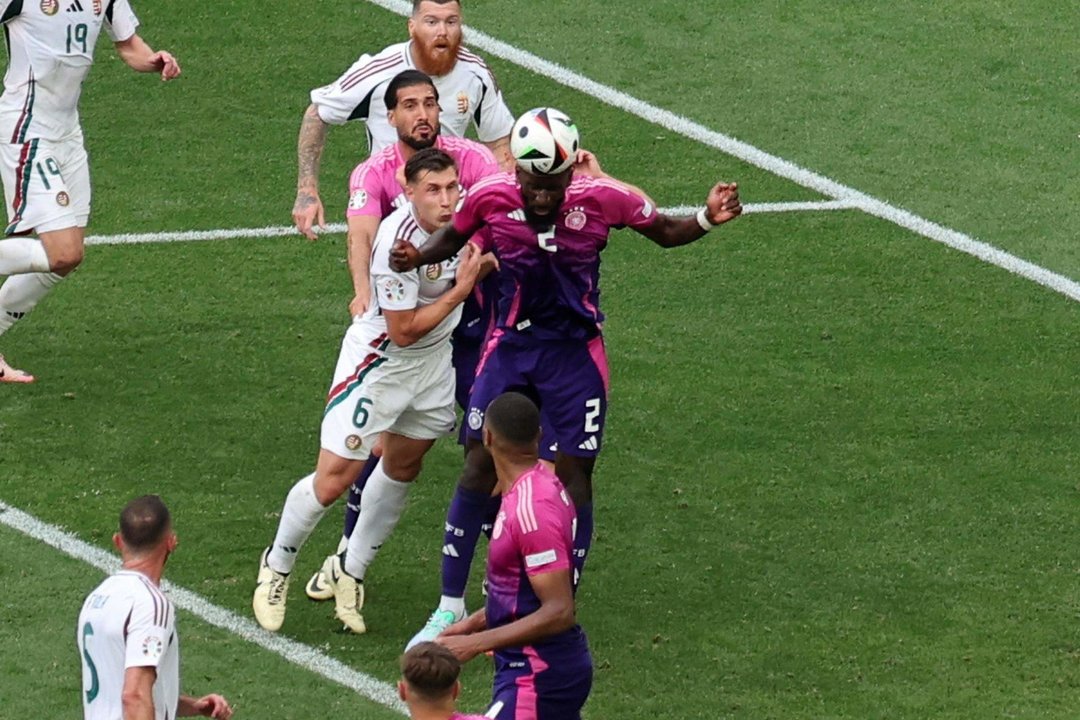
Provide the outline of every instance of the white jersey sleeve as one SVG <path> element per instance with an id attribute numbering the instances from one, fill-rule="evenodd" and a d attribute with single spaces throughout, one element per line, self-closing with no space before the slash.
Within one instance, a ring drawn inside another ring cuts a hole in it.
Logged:
<path id="1" fill-rule="evenodd" d="M 482 90 L 481 102 L 474 112 L 473 120 L 477 131 L 477 138 L 484 143 L 493 142 L 509 135 L 515 120 L 505 102 L 500 88 L 492 72 L 480 57 L 463 48 L 459 53 L 459 62 L 466 63 L 480 82 Z"/>
<path id="2" fill-rule="evenodd" d="M 175 629 L 175 610 L 170 601 L 160 592 L 147 586 L 144 592 L 136 593 L 127 629 L 125 656 L 125 668 L 138 667 L 158 667 L 165 656 Z"/>
<path id="3" fill-rule="evenodd" d="M 384 84 L 398 73 L 410 67 L 405 43 L 389 46 L 375 56 L 364 54 L 342 75 L 333 83 L 313 90 L 310 95 L 311 102 L 316 105 L 320 118 L 328 124 L 340 125 L 352 120 L 366 120 L 370 117 L 374 93 L 384 91 Z M 382 98 L 375 98 L 375 106 L 382 107 Z"/>
<path id="4" fill-rule="evenodd" d="M 389 266 L 389 253 L 395 241 L 399 238 L 408 241 L 411 233 L 407 232 L 410 226 L 415 230 L 416 224 L 409 214 L 394 213 L 391 217 L 381 223 L 373 244 L 370 274 L 371 285 L 379 308 L 392 311 L 416 309 L 419 305 L 420 280 L 418 271 L 396 272 Z"/>
<path id="5" fill-rule="evenodd" d="M 105 12 L 104 27 L 110 39 L 114 42 L 123 42 L 134 36 L 139 25 L 139 21 L 127 0 L 109 0 Z"/>

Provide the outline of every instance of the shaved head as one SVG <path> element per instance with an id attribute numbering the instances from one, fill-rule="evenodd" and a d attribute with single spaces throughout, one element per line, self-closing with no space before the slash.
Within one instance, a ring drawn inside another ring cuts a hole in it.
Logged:
<path id="1" fill-rule="evenodd" d="M 488 405 L 485 417 L 486 426 L 493 435 L 508 445 L 523 448 L 535 448 L 540 434 L 540 413 L 535 403 L 525 395 L 515 392 L 507 392 L 497 397 Z"/>

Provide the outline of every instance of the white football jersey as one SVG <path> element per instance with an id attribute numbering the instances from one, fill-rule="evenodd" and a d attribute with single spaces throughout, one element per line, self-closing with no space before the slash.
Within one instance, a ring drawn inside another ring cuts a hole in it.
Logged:
<path id="1" fill-rule="evenodd" d="M 393 212 L 381 222 L 373 242 L 370 275 L 371 294 L 367 310 L 356 320 L 352 329 L 361 332 L 366 342 L 385 354 L 407 357 L 427 354 L 447 343 L 460 319 L 462 308 L 459 304 L 447 317 L 426 335 L 410 346 L 403 348 L 395 344 L 389 338 L 383 310 L 410 310 L 431 304 L 453 286 L 459 258 L 455 256 L 441 263 L 423 266 L 411 271 L 400 273 L 393 270 L 389 264 L 390 249 L 398 239 L 405 240 L 420 248 L 427 242 L 429 235 L 420 225 L 414 213 L 413 206 L 409 203 Z"/>
<path id="2" fill-rule="evenodd" d="M 311 91 L 311 98 L 324 122 L 336 125 L 358 119 L 366 122 L 370 155 L 398 141 L 397 132 L 388 122 L 385 95 L 387 84 L 402 71 L 415 68 L 410 51 L 411 41 L 389 46 L 375 56 L 363 55 L 336 82 Z M 492 73 L 480 57 L 461 47 L 458 53 L 458 59 L 450 73 L 432 78 L 439 95 L 442 133 L 463 137 L 471 123 L 475 125 L 480 142 L 492 142 L 510 134 L 514 121 Z"/>
<path id="3" fill-rule="evenodd" d="M 94 47 L 103 26 L 113 42 L 125 41 L 135 34 L 138 22 L 127 0 L 0 0 L 0 22 L 4 25 L 10 61 L 4 79 L 4 91 L 0 99 L 0 143 L 22 143 L 35 138 L 59 140 L 79 131 L 78 105 L 82 84 L 93 61 Z"/>
<path id="4" fill-rule="evenodd" d="M 122 696 L 125 670 L 130 667 L 156 667 L 157 676 L 153 691 L 156 720 L 173 720 L 176 716 L 179 697 L 179 652 L 175 624 L 175 609 L 171 602 L 149 578 L 135 571 L 123 570 L 106 579 L 86 598 L 78 619 L 77 640 L 83 674 L 82 695 L 85 720 L 119 720 L 123 717 Z"/>

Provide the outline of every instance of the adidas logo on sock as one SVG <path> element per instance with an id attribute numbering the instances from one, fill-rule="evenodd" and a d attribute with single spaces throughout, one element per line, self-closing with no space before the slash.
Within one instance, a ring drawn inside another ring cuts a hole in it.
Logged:
<path id="1" fill-rule="evenodd" d="M 459 558 L 460 556 L 454 545 L 448 544 L 443 546 L 442 554 L 449 557 Z"/>
<path id="2" fill-rule="evenodd" d="M 25 316 L 26 312 L 21 312 L 7 311 L 8 316 L 15 320 L 20 320 Z"/>

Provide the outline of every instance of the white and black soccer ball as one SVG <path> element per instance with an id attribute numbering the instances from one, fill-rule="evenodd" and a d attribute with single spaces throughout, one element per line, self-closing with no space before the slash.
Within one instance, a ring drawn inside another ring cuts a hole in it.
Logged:
<path id="1" fill-rule="evenodd" d="M 535 108 L 523 114 L 514 124 L 510 138 L 511 151 L 519 167 L 535 175 L 557 175 L 567 170 L 574 164 L 580 143 L 578 128 L 568 116 L 555 108 Z"/>

